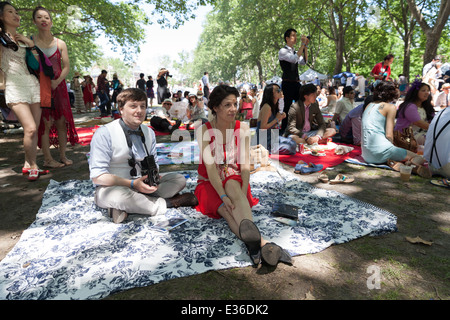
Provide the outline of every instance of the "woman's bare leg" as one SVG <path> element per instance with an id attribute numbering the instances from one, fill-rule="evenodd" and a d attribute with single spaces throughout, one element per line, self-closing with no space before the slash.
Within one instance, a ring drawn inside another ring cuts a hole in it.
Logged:
<path id="1" fill-rule="evenodd" d="M 25 157 L 24 167 L 35 169 L 39 169 L 36 161 L 37 153 L 38 131 L 41 115 L 41 111 L 40 104 L 35 104 L 19 103 L 11 106 L 11 108 L 15 114 L 22 126 L 24 130 L 24 134 L 23 143 L 24 147 Z"/>

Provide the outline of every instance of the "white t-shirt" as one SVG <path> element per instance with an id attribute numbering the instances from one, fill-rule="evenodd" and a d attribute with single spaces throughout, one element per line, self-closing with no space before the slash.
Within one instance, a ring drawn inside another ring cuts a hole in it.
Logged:
<path id="1" fill-rule="evenodd" d="M 438 169 L 450 162 L 450 124 L 446 126 L 444 130 L 440 134 L 439 133 L 442 128 L 450 121 L 450 108 L 447 107 L 435 115 L 429 126 L 426 137 L 424 148 L 424 158 L 429 162 L 436 168 Z M 432 150 L 433 144 L 436 140 L 436 149 Z M 437 139 L 434 138 L 439 134 Z"/>

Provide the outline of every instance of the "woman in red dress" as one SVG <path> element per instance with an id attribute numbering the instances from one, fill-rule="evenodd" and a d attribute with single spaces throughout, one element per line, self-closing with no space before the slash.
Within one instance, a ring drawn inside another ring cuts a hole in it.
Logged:
<path id="1" fill-rule="evenodd" d="M 67 49 L 65 42 L 54 37 L 51 32 L 52 20 L 49 11 L 42 7 L 37 7 L 33 12 L 33 20 L 38 30 L 38 34 L 34 38 L 35 45 L 41 49 L 47 56 L 52 64 L 55 76 L 51 83 L 54 108 L 43 108 L 39 130 L 39 135 L 38 146 L 42 149 L 44 156 L 44 166 L 52 168 L 57 168 L 74 163 L 66 157 L 66 146 L 68 141 L 73 145 L 79 142 L 78 136 L 76 132 L 66 83 L 65 79 L 69 72 L 70 67 Z M 59 147 L 60 161 L 55 161 L 52 156 L 50 150 L 50 145 Z"/>
<path id="2" fill-rule="evenodd" d="M 257 226 L 253 223 L 251 208 L 258 203 L 258 199 L 253 198 L 250 188 L 250 130 L 248 125 L 235 120 L 237 109 L 237 100 L 239 93 L 235 88 L 224 85 L 219 85 L 211 92 L 208 107 L 213 116 L 212 120 L 201 127 L 197 134 L 201 152 L 200 163 L 198 169 L 198 183 L 194 193 L 200 203 L 194 208 L 207 216 L 217 219 L 224 218 L 233 233 L 245 243 L 252 261 L 256 265 L 263 261 L 270 265 L 274 266 L 280 261 L 290 263 L 291 259 L 288 253 L 278 246 L 263 239 Z"/>
<path id="3" fill-rule="evenodd" d="M 85 106 L 85 111 L 87 112 L 91 112 L 93 105 L 94 99 L 93 94 L 93 90 L 94 86 L 92 77 L 89 75 L 85 76 L 84 77 L 85 81 L 82 83 L 83 89 L 83 98 Z"/>

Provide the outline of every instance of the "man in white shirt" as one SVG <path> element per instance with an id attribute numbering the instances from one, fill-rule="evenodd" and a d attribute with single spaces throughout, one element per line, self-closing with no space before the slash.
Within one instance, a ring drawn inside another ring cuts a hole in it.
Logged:
<path id="1" fill-rule="evenodd" d="M 430 168 L 434 174 L 443 176 L 448 179 L 450 179 L 450 143 L 449 145 L 450 137 L 450 108 L 445 108 L 435 115 L 429 126 L 427 133 L 424 149 L 424 157 L 429 163 Z"/>
<path id="2" fill-rule="evenodd" d="M 209 98 L 210 91 L 209 84 L 209 76 L 208 72 L 204 72 L 204 76 L 202 77 L 203 89 L 204 95 L 208 100 Z"/>
<path id="3" fill-rule="evenodd" d="M 121 223 L 127 218 L 128 214 L 142 214 L 152 216 L 166 213 L 167 208 L 176 208 L 182 206 L 194 206 L 198 204 L 198 200 L 193 193 L 177 194 L 185 188 L 186 182 L 185 177 L 178 173 L 167 173 L 160 176 L 157 160 L 155 133 L 147 126 L 142 124 L 145 118 L 147 106 L 147 97 L 145 92 L 136 88 L 130 88 L 121 92 L 117 97 L 118 109 L 122 117 L 100 128 L 95 132 L 91 144 L 89 163 L 90 177 L 96 187 L 94 200 L 97 206 L 107 209 L 114 223 Z"/>
<path id="4" fill-rule="evenodd" d="M 435 103 L 435 111 L 439 111 L 442 109 L 450 106 L 450 94 L 449 96 L 450 90 L 450 83 L 445 83 L 442 87 L 442 92 L 441 92 L 436 96 Z"/>
<path id="5" fill-rule="evenodd" d="M 346 86 L 343 90 L 343 97 L 337 101 L 336 106 L 335 113 L 332 119 L 332 121 L 334 121 L 340 123 L 344 120 L 346 116 L 354 107 L 354 101 L 355 93 L 354 89 L 350 86 Z"/>
<path id="6" fill-rule="evenodd" d="M 301 36 L 301 45 L 296 52 L 294 48 L 297 42 L 297 31 L 294 29 L 287 29 L 284 35 L 284 39 L 287 45 L 279 50 L 279 60 L 281 68 L 283 72 L 282 79 L 282 88 L 284 96 L 285 105 L 284 106 L 284 112 L 287 114 L 292 103 L 299 100 L 300 79 L 299 74 L 298 65 L 306 65 L 307 57 L 307 46 L 310 40 L 305 36 Z M 282 134 L 285 130 L 287 125 L 287 117 L 282 122 L 281 130 Z"/>
<path id="7" fill-rule="evenodd" d="M 441 57 L 438 55 L 430 62 L 426 64 L 423 68 L 423 77 L 427 76 L 426 75 L 430 70 L 430 69 L 436 65 L 436 63 L 441 62 Z"/>

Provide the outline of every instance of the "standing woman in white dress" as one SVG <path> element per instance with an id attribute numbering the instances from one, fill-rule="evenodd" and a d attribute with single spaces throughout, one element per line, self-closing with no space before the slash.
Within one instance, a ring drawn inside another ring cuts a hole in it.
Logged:
<path id="1" fill-rule="evenodd" d="M 34 47 L 34 42 L 22 35 L 17 33 L 17 29 L 20 25 L 21 19 L 16 10 L 10 3 L 1 1 L 0 4 L 0 27 L 2 31 L 3 37 L 9 36 L 9 45 L 0 45 L 1 61 L 1 68 L 5 75 L 5 99 L 8 107 L 12 109 L 24 129 L 24 137 L 23 141 L 25 156 L 24 166 L 22 170 L 23 174 L 28 175 L 28 180 L 33 181 L 38 179 L 39 175 L 45 172 L 39 170 L 36 160 L 37 151 L 38 131 L 41 116 L 40 99 L 40 87 L 37 78 L 29 72 L 25 58 L 26 54 L 26 50 L 24 46 L 29 47 Z"/>

